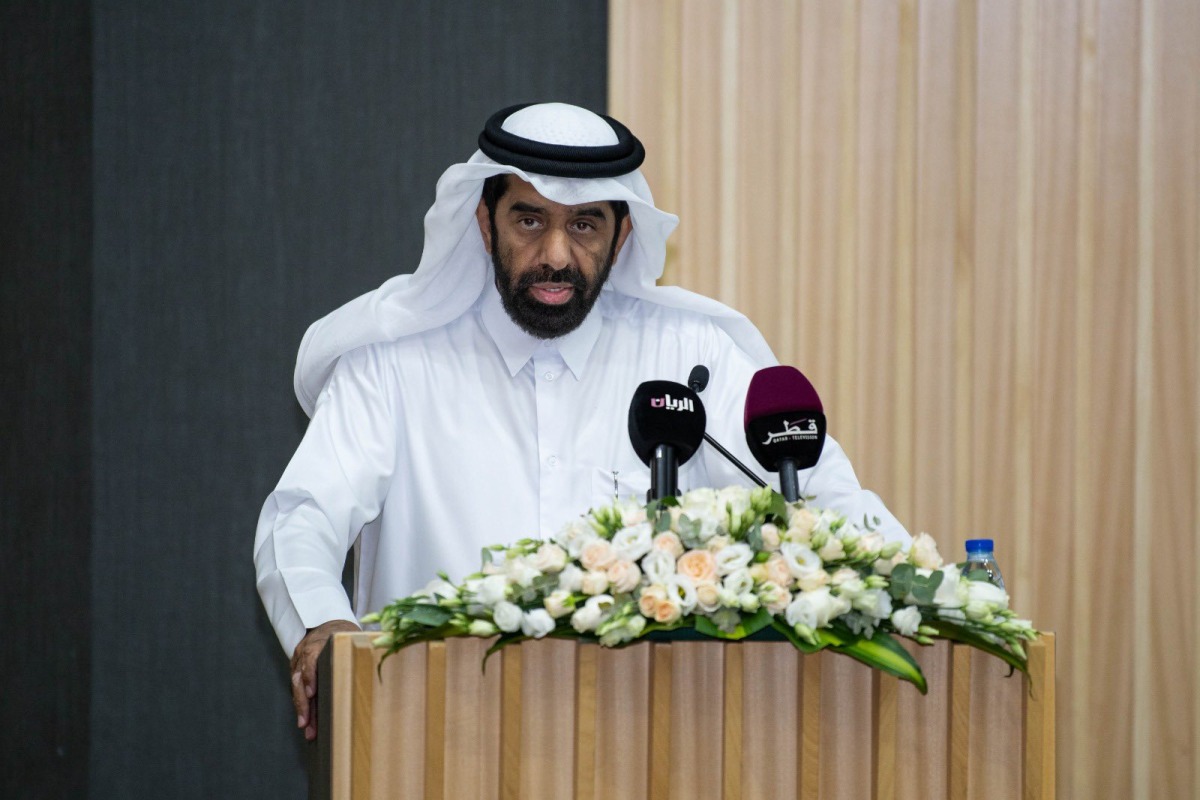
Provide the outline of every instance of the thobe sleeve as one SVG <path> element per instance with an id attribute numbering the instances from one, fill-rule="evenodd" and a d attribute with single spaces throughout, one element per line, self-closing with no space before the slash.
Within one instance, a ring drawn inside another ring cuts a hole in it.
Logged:
<path id="1" fill-rule="evenodd" d="M 705 357 L 711 373 L 710 387 L 702 396 L 708 416 L 709 429 L 721 444 L 778 490 L 778 473 L 766 473 L 753 457 L 745 440 L 743 422 L 746 393 L 754 373 L 764 365 L 758 365 L 722 331 L 714 326 Z M 865 520 L 888 541 L 911 542 L 911 536 L 875 493 L 862 488 L 849 459 L 837 441 L 828 435 L 816 466 L 798 473 L 801 495 L 814 498 L 810 501 L 815 507 L 835 510 L 860 526 Z M 747 483 L 747 479 L 711 447 L 702 447 L 705 454 L 705 464 L 713 487 Z M 836 411 L 828 410 L 833 422 L 836 426 Z"/>
<path id="2" fill-rule="evenodd" d="M 400 427 L 400 405 L 376 347 L 359 349 L 342 357 L 324 391 L 320 395 L 312 418 L 300 445 L 274 491 L 266 500 L 258 522 L 254 551 L 258 591 L 285 652 L 290 655 L 307 630 L 334 619 L 356 619 L 340 580 L 346 555 L 364 525 L 379 515 L 395 468 L 396 434 Z"/>

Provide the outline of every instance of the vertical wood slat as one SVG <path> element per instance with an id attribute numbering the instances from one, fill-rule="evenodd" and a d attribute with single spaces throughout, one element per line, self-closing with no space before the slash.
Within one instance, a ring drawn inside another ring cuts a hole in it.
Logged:
<path id="1" fill-rule="evenodd" d="M 873 706 L 874 758 L 873 788 L 872 797 L 876 800 L 893 800 L 896 796 L 895 773 L 898 764 L 896 756 L 896 741 L 898 733 L 898 718 L 897 701 L 899 686 L 899 678 L 876 671 L 873 675 L 873 692 L 875 699 Z"/>
<path id="2" fill-rule="evenodd" d="M 502 652 L 503 673 L 501 679 L 500 772 L 500 797 L 504 800 L 517 800 L 521 794 L 522 717 L 523 705 L 523 649 L 508 645 Z"/>
<path id="3" fill-rule="evenodd" d="M 432 642 L 427 645 L 426 680 L 426 706 L 425 729 L 426 735 L 424 771 L 425 775 L 425 800 L 445 800 L 445 792 L 446 708 L 447 677 L 446 672 L 446 644 L 442 642 Z"/>
<path id="4" fill-rule="evenodd" d="M 593 800 L 596 796 L 596 762 L 597 716 L 596 712 L 597 694 L 597 653 L 595 648 L 579 648 L 577 652 L 574 748 L 574 797 L 578 800 Z"/>
<path id="5" fill-rule="evenodd" d="M 354 639 L 352 643 L 353 695 L 351 708 L 353 717 L 352 725 L 351 782 L 352 794 L 356 797 L 370 798 L 372 794 L 371 768 L 375 702 L 374 689 L 375 655 L 373 646 L 364 639 Z"/>
<path id="6" fill-rule="evenodd" d="M 1045 634 L 1029 647 L 1029 689 L 1024 695 L 1024 723 L 1025 735 L 1023 800 L 1052 800 L 1055 796 L 1056 750 L 1054 742 L 1056 723 L 1055 713 L 1056 677 L 1054 634 Z"/>
<path id="7" fill-rule="evenodd" d="M 372 718 L 371 779 L 372 795 L 380 798 L 394 796 L 418 798 L 425 796 L 425 764 L 426 744 L 424 727 L 413 723 L 427 720 L 427 645 L 417 645 L 400 651 L 383 661 L 381 651 L 376 651 L 371 670 L 379 668 L 378 679 L 374 681 L 375 709 Z"/>
<path id="8" fill-rule="evenodd" d="M 679 800 L 708 797 L 718 797 L 722 786 L 722 755 L 723 705 L 722 697 L 724 684 L 722 647 L 711 648 L 708 642 L 672 642 L 670 729 L 669 753 L 670 787 L 668 796 Z"/>
<path id="9" fill-rule="evenodd" d="M 815 800 L 819 799 L 822 754 L 821 743 L 822 716 L 821 711 L 822 683 L 822 670 L 823 658 L 809 658 L 804 661 L 801 673 L 801 734 L 799 759 L 800 765 L 800 800 Z"/>
<path id="10" fill-rule="evenodd" d="M 594 794 L 597 798 L 620 797 L 635 797 L 647 791 L 652 779 L 651 771 L 659 760 L 646 755 L 656 753 L 651 731 L 652 723 L 662 704 L 669 710 L 669 698 L 653 697 L 656 685 L 652 677 L 654 666 L 653 654 L 658 645 L 648 642 L 617 650 L 600 649 L 596 654 L 596 749 Z M 669 692 L 669 681 L 663 691 Z"/>
<path id="11" fill-rule="evenodd" d="M 670 644 L 653 644 L 651 656 L 651 693 L 650 697 L 651 713 L 649 784 L 649 796 L 655 798 L 667 798 L 671 789 L 671 760 L 672 682 L 673 653 Z"/>
<path id="12" fill-rule="evenodd" d="M 744 734 L 744 649 L 740 647 L 724 647 L 723 713 L 722 772 L 722 800 L 741 800 L 743 780 L 742 766 L 744 757 L 743 748 Z"/>
<path id="13" fill-rule="evenodd" d="M 951 676 L 951 691 L 948 775 L 949 797 L 967 798 L 969 789 L 970 745 L 969 739 L 972 710 L 972 664 L 971 651 L 966 648 L 957 647 L 952 649 Z"/>

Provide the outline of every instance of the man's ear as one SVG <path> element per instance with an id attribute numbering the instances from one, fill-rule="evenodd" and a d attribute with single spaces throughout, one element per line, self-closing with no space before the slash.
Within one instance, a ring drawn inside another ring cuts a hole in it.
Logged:
<path id="1" fill-rule="evenodd" d="M 491 227 L 490 216 L 486 204 L 481 197 L 477 207 L 475 214 L 486 252 L 490 255 L 492 254 Z"/>
<path id="2" fill-rule="evenodd" d="M 632 223 L 630 214 L 626 214 L 621 221 L 617 241 L 614 249 L 613 256 L 614 262 L 619 253 L 632 229 Z"/>

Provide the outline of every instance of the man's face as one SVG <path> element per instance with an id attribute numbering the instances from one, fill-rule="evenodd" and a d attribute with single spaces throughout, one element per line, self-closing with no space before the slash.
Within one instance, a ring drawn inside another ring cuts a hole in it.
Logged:
<path id="1" fill-rule="evenodd" d="M 477 218 L 485 245 L 495 266 L 496 282 L 506 312 L 523 330 L 538 338 L 555 338 L 578 328 L 590 311 L 632 226 L 627 215 L 618 226 L 610 202 L 600 202 L 568 206 L 545 199 L 528 183 L 510 175 L 492 219 L 482 199 L 477 209 Z"/>

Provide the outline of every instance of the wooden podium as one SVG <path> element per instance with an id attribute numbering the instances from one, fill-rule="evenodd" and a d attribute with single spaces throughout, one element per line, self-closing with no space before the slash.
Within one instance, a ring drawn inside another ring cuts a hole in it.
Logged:
<path id="1" fill-rule="evenodd" d="M 961 645 L 910 646 L 929 681 L 929 694 L 835 653 L 804 656 L 786 642 L 649 641 L 619 651 L 557 639 L 510 646 L 481 666 L 488 641 L 466 639 L 412 646 L 389 658 L 377 675 L 381 651 L 371 646 L 372 633 L 338 634 L 322 658 L 319 766 L 313 771 L 309 796 L 341 800 L 373 798 L 621 798 L 1052 798 L 1054 794 L 1054 638 L 1048 634 L 1030 646 L 1030 678 L 1014 674 L 999 660 Z"/>

